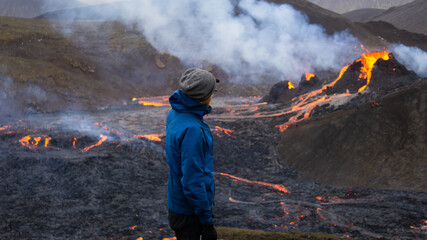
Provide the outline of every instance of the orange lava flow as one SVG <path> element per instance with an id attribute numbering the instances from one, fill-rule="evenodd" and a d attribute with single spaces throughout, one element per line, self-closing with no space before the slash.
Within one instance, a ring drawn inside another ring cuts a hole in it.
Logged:
<path id="1" fill-rule="evenodd" d="M 378 59 L 382 58 L 384 60 L 389 60 L 389 53 L 387 52 L 370 52 L 372 53 L 363 54 L 361 58 L 357 60 L 357 62 L 361 62 L 362 64 L 361 72 L 359 76 L 359 79 L 366 79 L 367 81 L 366 85 L 362 86 L 358 91 L 359 92 L 363 91 L 369 84 L 370 82 L 372 71 L 373 68 Z"/>
<path id="2" fill-rule="evenodd" d="M 48 146 L 51 139 L 52 138 L 45 138 L 45 142 L 44 146 L 47 147 Z"/>
<path id="3" fill-rule="evenodd" d="M 352 95 L 349 92 L 341 94 L 337 94 L 329 97 L 325 96 L 322 97 L 318 96 L 324 92 L 322 91 L 334 86 L 341 78 L 344 74 L 353 63 L 341 68 L 339 75 L 335 80 L 328 84 L 324 85 L 321 89 L 317 90 L 304 94 L 292 99 L 292 101 L 296 102 L 292 108 L 291 112 L 297 112 L 297 114 L 289 119 L 286 123 L 277 126 L 281 132 L 285 131 L 291 125 L 302 121 L 306 119 L 310 116 L 312 110 L 317 106 L 323 103 L 329 102 L 336 98 L 339 98 Z M 372 52 L 361 55 L 363 56 L 355 62 L 361 62 L 362 64 L 361 72 L 359 78 L 367 78 L 367 84 L 361 87 L 358 92 L 362 91 L 369 85 L 371 77 L 373 67 L 377 60 L 381 58 L 385 60 L 389 59 L 389 52 Z M 313 98 L 318 100 L 312 101 Z M 307 72 L 306 77 L 307 79 Z"/>
<path id="4" fill-rule="evenodd" d="M 256 184 L 264 186 L 271 187 L 275 189 L 284 193 L 290 193 L 290 191 L 285 188 L 284 185 L 280 184 L 273 184 L 257 181 L 253 181 L 246 179 L 237 177 L 229 174 L 223 173 L 218 173 L 221 175 L 226 176 L 235 180 L 236 180 L 251 184 Z"/>
<path id="5" fill-rule="evenodd" d="M 230 134 L 232 133 L 236 130 L 232 130 L 219 127 L 220 126 L 215 126 L 214 132 L 215 131 L 220 131 L 231 137 L 235 137 Z"/>
<path id="6" fill-rule="evenodd" d="M 306 72 L 305 75 L 306 81 L 310 81 L 311 78 L 315 76 L 314 74 Z"/>
<path id="7" fill-rule="evenodd" d="M 425 221 L 424 222 L 425 225 L 424 226 L 416 227 L 414 226 L 410 226 L 411 229 L 416 229 L 414 230 L 423 229 L 427 229 L 427 220 Z"/>
<path id="8" fill-rule="evenodd" d="M 0 131 L 3 131 L 8 129 L 12 127 L 7 125 L 5 126 L 0 127 Z"/>
<path id="9" fill-rule="evenodd" d="M 288 85 L 288 89 L 294 89 L 295 88 L 291 82 L 289 80 Z"/>
<path id="10" fill-rule="evenodd" d="M 132 136 L 135 138 L 139 138 L 137 139 L 143 138 L 153 141 L 162 141 L 161 138 L 164 135 L 160 134 L 149 134 L 145 135 L 136 135 Z"/>
<path id="11" fill-rule="evenodd" d="M 29 135 L 27 135 L 19 140 L 19 143 L 24 146 L 32 150 L 36 150 L 38 146 L 39 143 L 41 142 L 42 138 L 45 138 L 45 141 L 44 146 L 47 147 L 51 139 L 51 138 L 45 136 L 33 137 Z"/>
<path id="12" fill-rule="evenodd" d="M 100 139 L 101 138 L 96 144 L 86 147 L 82 150 L 82 152 L 86 152 L 92 148 L 100 145 L 106 140 L 107 140 L 108 137 L 103 135 L 100 135 Z"/>
<path id="13" fill-rule="evenodd" d="M 153 99 L 147 98 L 133 98 L 132 101 L 137 101 L 138 103 L 138 104 L 146 106 L 157 106 L 155 107 L 164 106 L 170 106 L 169 102 L 168 104 L 168 99 L 167 97 L 163 97 L 159 100 L 160 99 L 151 98 Z"/>
<path id="14" fill-rule="evenodd" d="M 302 121 L 303 121 L 311 116 L 310 115 L 313 109 L 317 106 L 324 103 L 330 102 L 335 98 L 340 98 L 352 95 L 349 93 L 345 93 L 343 94 L 339 94 L 328 97 L 325 96 L 317 100 L 307 103 L 307 100 L 309 97 L 304 98 L 303 100 L 294 106 L 293 105 L 292 111 L 294 111 L 298 113 L 296 115 L 291 117 L 287 122 L 281 125 L 280 125 L 275 126 L 278 127 L 280 132 L 284 132 L 289 126 Z M 311 97 L 317 95 L 315 94 L 313 95 L 308 95 Z M 308 94 L 313 94 L 313 92 L 312 92 Z"/>

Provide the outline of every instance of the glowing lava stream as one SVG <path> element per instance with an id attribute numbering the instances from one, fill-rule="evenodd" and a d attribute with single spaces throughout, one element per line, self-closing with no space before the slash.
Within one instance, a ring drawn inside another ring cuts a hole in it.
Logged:
<path id="1" fill-rule="evenodd" d="M 139 138 L 137 139 L 143 138 L 153 141 L 161 141 L 161 137 L 165 135 L 159 134 L 148 134 L 146 135 L 133 135 L 134 138 Z"/>
<path id="2" fill-rule="evenodd" d="M 387 52 L 370 52 L 372 53 L 363 54 L 361 58 L 356 61 L 357 62 L 361 62 L 362 64 L 361 72 L 359 76 L 359 79 L 366 79 L 367 81 L 366 85 L 363 86 L 357 91 L 360 92 L 362 91 L 369 85 L 372 73 L 372 70 L 374 66 L 378 59 L 382 58 L 384 60 L 389 60 L 389 53 Z"/>
<path id="3" fill-rule="evenodd" d="M 100 135 L 100 139 L 101 138 L 96 144 L 86 147 L 82 150 L 82 152 L 86 152 L 92 148 L 100 145 L 106 140 L 107 140 L 108 137 L 103 135 Z"/>
<path id="4" fill-rule="evenodd" d="M 223 173 L 216 173 L 227 177 L 228 177 L 236 181 L 239 181 L 251 184 L 255 184 L 264 186 L 271 187 L 275 189 L 284 193 L 290 193 L 290 191 L 285 188 L 284 185 L 280 184 L 272 184 L 264 182 L 257 181 L 253 181 L 246 179 L 234 176 L 229 174 Z"/>
<path id="5" fill-rule="evenodd" d="M 232 133 L 236 130 L 233 130 L 222 128 L 218 126 L 215 126 L 215 129 L 212 131 L 222 132 L 229 136 L 229 137 L 233 137 L 233 138 L 236 136 L 232 136 L 231 133 Z M 220 137 L 222 137 L 218 134 L 217 132 L 217 136 Z"/>
<path id="6" fill-rule="evenodd" d="M 137 101 L 138 103 L 138 104 L 146 106 L 170 106 L 169 101 L 168 103 L 169 97 L 165 96 L 160 96 L 162 97 L 144 98 L 133 98 L 132 101 Z"/>

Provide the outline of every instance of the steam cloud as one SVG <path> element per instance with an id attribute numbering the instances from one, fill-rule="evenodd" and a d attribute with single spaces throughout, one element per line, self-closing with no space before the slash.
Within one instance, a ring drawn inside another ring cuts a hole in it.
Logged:
<path id="1" fill-rule="evenodd" d="M 412 70 L 422 77 L 427 77 L 427 53 L 416 47 L 410 47 L 400 44 L 398 45 L 392 45 L 391 48 L 397 60 L 403 64 L 410 70 Z"/>
<path id="2" fill-rule="evenodd" d="M 46 92 L 41 88 L 37 85 L 31 84 L 27 86 L 21 86 L 15 83 L 15 81 L 10 77 L 1 72 L 0 73 L 0 117 L 5 115 L 9 115 L 11 116 L 17 114 L 16 108 L 18 109 L 22 106 L 26 106 L 26 111 L 31 111 L 32 105 L 37 103 L 46 102 L 48 99 Z M 18 96 L 25 96 L 25 98 L 21 98 Z M 50 96 L 51 99 L 55 96 Z M 0 68 L 4 68 L 3 66 Z"/>
<path id="3" fill-rule="evenodd" d="M 281 79 L 297 80 L 305 71 L 325 70 L 330 69 L 337 70 L 361 55 L 353 47 L 359 44 L 358 40 L 346 32 L 337 33 L 332 36 L 327 35 L 321 26 L 309 24 L 307 17 L 287 4 L 278 5 L 261 1 L 249 0 L 185 0 L 181 1 L 167 0 L 160 1 L 152 0 L 135 0 L 120 3 L 118 11 L 108 13 L 108 19 L 120 20 L 130 24 L 137 23 L 143 33 L 152 44 L 160 51 L 167 52 L 178 57 L 189 66 L 199 64 L 206 61 L 220 66 L 238 78 L 255 80 L 264 74 L 273 75 Z M 95 8 L 93 14 L 100 15 Z"/>
<path id="4" fill-rule="evenodd" d="M 222 66 L 237 75 L 248 74 L 252 76 L 258 76 L 267 72 L 279 72 L 281 78 L 299 79 L 302 73 L 316 69 L 335 69 L 354 59 L 357 55 L 354 50 L 354 46 L 358 44 L 357 40 L 349 34 L 344 32 L 328 36 L 320 26 L 308 24 L 308 18 L 288 5 L 277 5 L 260 1 L 250 0 L 234 1 L 235 6 L 228 0 L 211 0 L 199 1 L 195 0 L 179 1 L 170 0 L 166 1 L 145 0 L 132 2 L 138 6 L 130 6 L 129 11 L 140 24 L 145 34 L 153 45 L 161 51 L 167 51 L 179 57 L 189 64 L 194 64 L 200 61 L 205 60 Z M 235 8 L 239 11 L 239 15 L 235 16 Z"/>

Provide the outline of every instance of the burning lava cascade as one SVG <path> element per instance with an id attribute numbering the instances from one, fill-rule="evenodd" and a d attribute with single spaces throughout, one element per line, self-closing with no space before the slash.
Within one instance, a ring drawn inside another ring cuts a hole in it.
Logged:
<path id="1" fill-rule="evenodd" d="M 376 62 L 380 59 L 382 59 L 386 61 L 390 59 L 390 53 L 385 51 L 373 52 L 363 54 L 361 57 L 352 63 L 343 67 L 335 80 L 323 86 L 319 89 L 297 96 L 292 99 L 292 110 L 286 113 L 296 112 L 295 116 L 293 116 L 285 123 L 277 126 L 281 132 L 285 131 L 290 125 L 300 122 L 310 117 L 312 111 L 315 107 L 325 103 L 331 102 L 333 100 L 338 98 L 347 97 L 352 95 L 348 89 L 347 89 L 346 93 L 328 95 L 327 90 L 333 88 L 337 82 L 339 82 L 349 69 L 356 65 L 360 65 L 360 68 L 357 80 L 359 82 L 365 79 L 366 84 L 358 88 L 357 93 L 363 92 L 370 84 L 372 75 L 372 71 Z M 304 74 L 305 78 L 305 81 L 310 81 L 316 75 L 308 72 Z M 291 83 L 289 81 L 289 90 L 296 90 Z"/>

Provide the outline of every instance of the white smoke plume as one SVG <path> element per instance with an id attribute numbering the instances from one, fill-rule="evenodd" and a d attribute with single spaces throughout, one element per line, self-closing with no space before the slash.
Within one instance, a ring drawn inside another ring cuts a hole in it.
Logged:
<path id="1" fill-rule="evenodd" d="M 261 1 L 249 0 L 234 1 L 226 0 L 206 0 L 202 1 L 194 0 L 177 1 L 169 0 L 161 1 L 149 0 L 129 1 L 127 12 L 132 19 L 137 19 L 144 33 L 149 40 L 158 50 L 168 52 L 177 56 L 190 65 L 204 60 L 221 66 L 238 76 L 241 75 L 258 76 L 262 74 L 276 72 L 280 74 L 280 78 L 298 79 L 306 71 L 333 69 L 338 69 L 359 55 L 355 53 L 354 46 L 358 44 L 358 40 L 346 32 L 338 33 L 329 37 L 320 26 L 309 24 L 307 17 L 289 5 L 278 5 Z M 234 14 L 237 8 L 240 14 Z"/>
<path id="2" fill-rule="evenodd" d="M 427 52 L 424 51 L 416 47 L 410 47 L 400 44 L 396 44 L 391 46 L 391 50 L 398 61 L 405 65 L 408 69 L 413 71 L 417 73 L 418 75 L 423 77 L 427 77 Z"/>
<path id="3" fill-rule="evenodd" d="M 242 79 L 249 77 L 253 80 L 264 74 L 274 75 L 281 79 L 297 80 L 305 71 L 326 70 L 330 69 L 337 70 L 361 55 L 353 48 L 359 44 L 358 40 L 346 32 L 337 33 L 332 36 L 327 35 L 321 26 L 310 24 L 306 16 L 289 5 L 285 4 L 279 5 L 262 1 L 250 0 L 165 0 L 161 1 L 153 0 L 134 0 L 119 3 L 120 9 L 112 13 L 108 13 L 108 19 L 120 20 L 130 24 L 137 23 L 143 33 L 155 48 L 163 52 L 167 52 L 178 57 L 189 66 L 207 62 L 218 65 L 233 75 Z"/>

